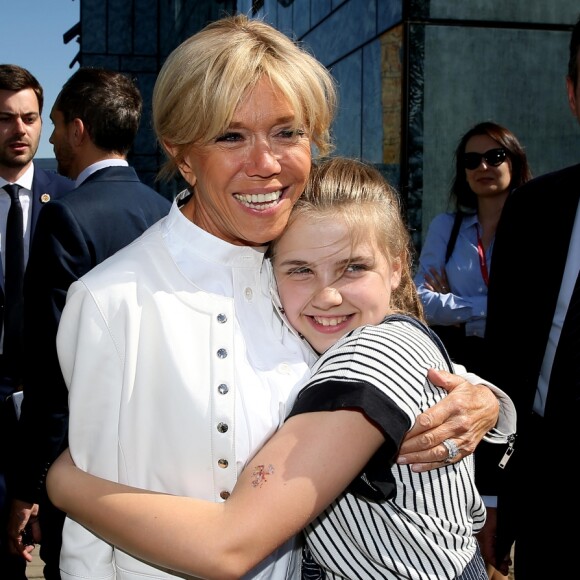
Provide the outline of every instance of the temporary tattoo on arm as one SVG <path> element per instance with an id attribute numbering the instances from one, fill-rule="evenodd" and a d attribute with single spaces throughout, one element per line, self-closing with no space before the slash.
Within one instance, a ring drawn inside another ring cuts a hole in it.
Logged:
<path id="1" fill-rule="evenodd" d="M 274 473 L 274 467 L 271 463 L 267 467 L 264 465 L 257 465 L 254 469 L 252 476 L 252 487 L 261 487 L 267 480 L 268 476 Z"/>

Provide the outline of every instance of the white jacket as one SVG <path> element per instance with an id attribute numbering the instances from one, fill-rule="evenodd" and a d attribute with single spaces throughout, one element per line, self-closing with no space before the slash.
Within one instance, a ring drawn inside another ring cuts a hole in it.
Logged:
<path id="1" fill-rule="evenodd" d="M 314 355 L 279 320 L 271 303 L 268 274 L 262 269 L 263 249 L 232 246 L 199 229 L 183 217 L 175 204 L 168 215 L 136 240 L 71 286 L 59 328 L 57 343 L 61 365 L 69 390 L 70 419 L 69 442 L 73 458 L 81 468 L 108 479 L 148 489 L 216 501 L 227 497 L 244 465 L 282 423 L 300 380 L 306 377 Z M 181 577 L 148 565 L 108 545 L 69 518 L 64 527 L 61 559 L 62 579 L 82 578 L 117 579 L 172 578 Z M 280 579 L 300 577 L 287 547 L 247 577 Z"/>

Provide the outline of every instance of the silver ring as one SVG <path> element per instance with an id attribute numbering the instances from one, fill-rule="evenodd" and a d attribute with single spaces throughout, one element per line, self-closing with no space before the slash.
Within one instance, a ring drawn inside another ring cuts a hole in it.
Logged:
<path id="1" fill-rule="evenodd" d="M 448 451 L 448 457 L 444 461 L 445 463 L 449 463 L 459 455 L 459 449 L 454 441 L 450 439 L 445 439 L 442 443 Z"/>

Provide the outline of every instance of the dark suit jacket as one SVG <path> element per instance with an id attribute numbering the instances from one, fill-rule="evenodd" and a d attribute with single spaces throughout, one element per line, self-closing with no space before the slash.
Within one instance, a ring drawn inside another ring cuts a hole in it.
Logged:
<path id="1" fill-rule="evenodd" d="M 34 171 L 32 185 L 31 208 L 30 235 L 31 246 L 33 241 L 37 223 L 42 208 L 47 206 L 51 202 L 59 199 L 74 187 L 74 182 L 54 172 L 47 171 L 35 166 Z M 0 382 L 2 382 L 0 389 L 1 395 L 7 395 L 12 386 L 1 380 L 5 376 L 4 367 L 4 362 L 0 355 Z M 4 304 L 4 277 L 2 268 L 0 268 L 0 307 L 3 314 Z M 0 316 L 0 325 L 3 325 L 3 316 Z"/>
<path id="2" fill-rule="evenodd" d="M 171 202 L 141 182 L 133 168 L 113 166 L 96 171 L 83 183 L 64 198 L 46 206 L 38 222 L 25 279 L 25 346 L 29 358 L 24 380 L 24 399 L 19 427 L 20 448 L 25 450 L 13 473 L 14 496 L 20 500 L 37 503 L 43 499 L 45 477 L 48 467 L 67 445 L 68 411 L 68 391 L 60 371 L 55 342 L 58 326 L 70 284 L 136 238 L 150 226 L 168 213 Z"/>
<path id="3" fill-rule="evenodd" d="M 1 512 L 0 524 L 5 526 L 9 501 L 6 478 L 11 464 L 17 454 L 26 453 L 19 445 L 17 433 L 18 426 L 15 411 L 11 401 L 5 398 L 21 387 L 21 380 L 17 377 L 13 377 L 11 367 L 1 354 L 0 356 L 0 514 Z M 32 183 L 31 209 L 29 226 L 30 230 L 30 240 L 33 241 L 37 222 L 41 211 L 75 187 L 73 182 L 53 172 L 45 171 L 35 165 Z M 24 564 L 20 568 L 19 558 L 0 557 L 0 577 L 24 578 Z M 2 330 L 5 299 L 4 292 L 4 275 L 0 266 L 0 330 Z M 0 543 L 5 550 L 5 533 L 2 533 Z M 25 362 L 28 357 L 24 356 Z"/>
<path id="4" fill-rule="evenodd" d="M 504 390 L 513 400 L 518 414 L 517 435 L 513 454 L 504 471 L 498 468 L 490 479 L 496 482 L 496 492 L 499 496 L 498 513 L 498 541 L 508 546 L 517 534 L 531 532 L 558 539 L 568 533 L 554 527 L 567 511 L 567 506 L 578 505 L 577 498 L 566 498 L 566 487 L 577 479 L 571 473 L 563 474 L 576 459 L 580 440 L 577 429 L 578 409 L 567 393 L 557 393 L 550 389 L 543 423 L 553 436 L 537 441 L 537 420 L 532 414 L 534 397 L 559 292 L 580 195 L 580 164 L 532 180 L 511 194 L 504 207 L 495 239 L 490 275 L 486 332 L 487 368 L 483 375 Z M 560 404 L 551 407 L 552 396 L 564 396 Z M 546 554 L 546 558 L 556 561 L 560 556 L 559 549 L 557 554 Z"/>

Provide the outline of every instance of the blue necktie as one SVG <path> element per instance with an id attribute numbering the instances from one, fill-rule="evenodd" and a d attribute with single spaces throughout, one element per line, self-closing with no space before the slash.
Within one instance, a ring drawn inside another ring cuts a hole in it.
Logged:
<path id="1" fill-rule="evenodd" d="M 11 203 L 7 218 L 5 253 L 5 264 L 4 287 L 5 298 L 4 315 L 4 335 L 3 350 L 6 367 L 11 373 L 16 382 L 20 382 L 21 376 L 22 341 L 23 329 L 23 283 L 24 273 L 23 214 L 19 194 L 21 186 L 14 184 L 4 185 L 4 190 L 10 195 Z"/>

